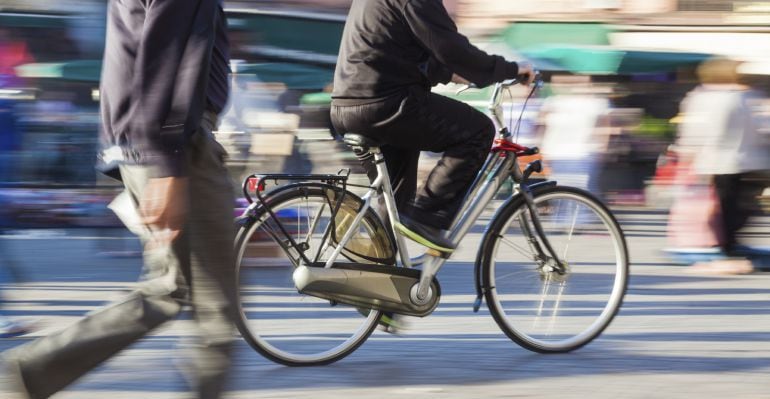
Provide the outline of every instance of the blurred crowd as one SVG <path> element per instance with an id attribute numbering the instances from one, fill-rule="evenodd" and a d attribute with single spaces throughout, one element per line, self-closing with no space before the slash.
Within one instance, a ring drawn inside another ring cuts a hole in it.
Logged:
<path id="1" fill-rule="evenodd" d="M 522 113 L 521 106 L 525 90 L 515 91 L 507 109 L 512 123 L 523 114 L 518 138 L 527 144 L 541 146 L 546 169 L 542 177 L 588 189 L 614 205 L 671 208 L 671 247 L 717 250 L 721 253 L 736 254 L 735 231 L 745 224 L 746 217 L 767 208 L 768 134 L 770 73 L 753 54 L 740 55 L 741 45 L 704 53 L 692 39 L 661 39 L 660 32 L 650 33 L 652 45 L 641 52 L 618 44 L 640 43 L 646 32 L 633 21 L 650 21 L 697 15 L 701 23 L 715 23 L 713 45 L 742 32 L 728 32 L 722 24 L 752 15 L 741 13 L 736 1 L 709 2 L 713 9 L 685 1 L 546 1 L 517 10 L 505 0 L 451 0 L 446 6 L 482 47 L 505 46 L 504 54 L 513 59 L 528 58 L 547 72 L 550 81 Z M 82 0 L 57 3 L 8 0 L 0 9 L 0 196 L 5 226 L 108 225 L 117 222 L 102 205 L 114 195 L 115 184 L 93 171 L 98 123 L 98 83 L 105 14 L 105 2 Z M 331 172 L 358 165 L 330 131 L 328 113 L 331 78 L 341 28 L 350 0 L 297 0 L 281 1 L 227 1 L 233 53 L 232 102 L 217 136 L 230 153 L 230 169 L 236 181 L 253 172 Z M 759 19 L 751 30 L 754 49 L 770 48 L 770 33 Z M 454 94 L 456 87 L 442 87 L 436 89 L 484 108 L 488 93 L 483 91 L 470 98 Z M 616 31 L 596 23 L 597 19 L 625 25 Z M 708 220 L 709 229 L 687 222 Z M 689 41 L 695 47 L 688 51 L 676 47 Z M 657 30 L 676 33 L 676 29 L 659 26 Z M 610 67 L 593 65 L 604 59 Z M 490 25 L 502 33 L 490 33 Z"/>

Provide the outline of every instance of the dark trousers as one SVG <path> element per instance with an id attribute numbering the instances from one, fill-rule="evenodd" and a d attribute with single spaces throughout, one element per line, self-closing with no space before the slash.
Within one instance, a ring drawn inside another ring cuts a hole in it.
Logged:
<path id="1" fill-rule="evenodd" d="M 63 330 L 14 349 L 7 357 L 17 367 L 28 395 L 32 399 L 47 398 L 70 384 L 89 371 L 178 314 L 184 304 L 190 303 L 195 314 L 197 341 L 190 349 L 189 355 L 181 359 L 197 398 L 215 399 L 220 396 L 225 376 L 230 366 L 230 355 L 234 331 L 233 324 L 236 310 L 234 264 L 232 249 L 234 236 L 233 217 L 234 192 L 224 165 L 224 150 L 214 139 L 211 132 L 215 124 L 214 114 L 206 114 L 199 130 L 186 148 L 186 169 L 189 180 L 189 211 L 187 223 L 181 235 L 170 246 L 154 242 L 149 229 L 139 236 L 145 245 L 143 277 L 137 288 L 123 299 L 89 315 Z M 137 206 L 149 179 L 149 167 L 124 165 L 121 170 L 126 193 Z"/>
<path id="2" fill-rule="evenodd" d="M 715 175 L 713 179 L 717 195 L 719 199 L 722 217 L 722 229 L 725 240 L 723 247 L 725 253 L 730 254 L 734 251 L 737 241 L 736 237 L 737 233 L 745 224 L 751 215 L 759 211 L 759 197 L 764 189 L 768 184 L 768 178 L 761 173 L 750 172 L 746 173 L 726 175 Z"/>
<path id="3" fill-rule="evenodd" d="M 332 123 L 339 134 L 355 133 L 374 138 L 384 143 L 382 149 L 394 189 L 399 211 L 404 212 L 419 222 L 442 229 L 449 228 L 469 187 L 489 152 L 495 132 L 493 123 L 485 114 L 464 103 L 414 87 L 405 95 L 394 96 L 381 101 L 362 105 L 333 106 L 331 113 Z M 424 185 L 417 192 L 417 167 L 420 151 L 444 152 L 442 157 L 433 169 Z"/>

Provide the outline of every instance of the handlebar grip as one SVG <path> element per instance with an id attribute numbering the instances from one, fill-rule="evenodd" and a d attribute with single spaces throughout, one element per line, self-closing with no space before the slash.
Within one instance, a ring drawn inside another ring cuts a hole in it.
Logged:
<path id="1" fill-rule="evenodd" d="M 540 72 L 540 71 L 535 69 L 532 73 L 533 77 L 532 78 L 532 83 L 536 85 L 538 85 L 543 82 L 542 81 L 542 76 Z M 516 77 L 516 79 L 517 83 L 524 84 L 528 82 L 529 74 L 521 74 Z"/>

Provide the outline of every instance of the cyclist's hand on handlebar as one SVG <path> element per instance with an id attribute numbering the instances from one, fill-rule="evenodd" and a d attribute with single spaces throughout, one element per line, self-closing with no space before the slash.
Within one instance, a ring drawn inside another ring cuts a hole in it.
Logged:
<path id="1" fill-rule="evenodd" d="M 518 62 L 518 74 L 517 79 L 522 85 L 529 86 L 533 83 L 536 77 L 536 71 L 534 67 L 528 62 Z"/>

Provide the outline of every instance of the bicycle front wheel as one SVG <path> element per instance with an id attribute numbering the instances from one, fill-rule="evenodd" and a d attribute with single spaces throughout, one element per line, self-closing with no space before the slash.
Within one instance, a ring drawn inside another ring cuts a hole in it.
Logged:
<path id="1" fill-rule="evenodd" d="M 566 352 L 582 347 L 594 339 L 608 326 L 620 307 L 627 287 L 628 271 L 628 252 L 622 230 L 608 209 L 587 192 L 569 187 L 552 187 L 534 191 L 535 210 L 546 235 L 563 268 L 550 256 L 543 242 L 536 234 L 531 215 L 523 198 L 519 197 L 506 204 L 490 227 L 489 238 L 484 244 L 483 279 L 486 299 L 491 313 L 499 326 L 511 339 L 527 349 L 541 353 Z"/>
<path id="2" fill-rule="evenodd" d="M 255 350 L 273 361 L 290 366 L 302 366 L 328 364 L 344 357 L 351 353 L 367 339 L 377 325 L 382 313 L 341 304 L 299 293 L 291 276 L 301 260 L 300 252 L 311 261 L 325 262 L 337 246 L 339 240 L 349 228 L 362 204 L 361 199 L 349 192 L 339 201 L 342 190 L 336 187 L 319 184 L 299 184 L 274 194 L 267 199 L 267 207 L 259 207 L 239 232 L 236 246 L 240 315 L 238 326 L 242 336 Z M 392 241 L 378 217 L 370 209 L 355 234 L 342 251 L 344 257 L 359 263 L 370 263 L 376 260 L 386 260 L 393 257 Z M 297 247 L 290 246 L 286 232 L 297 242 Z M 339 209 L 333 218 L 333 212 L 339 203 Z"/>

